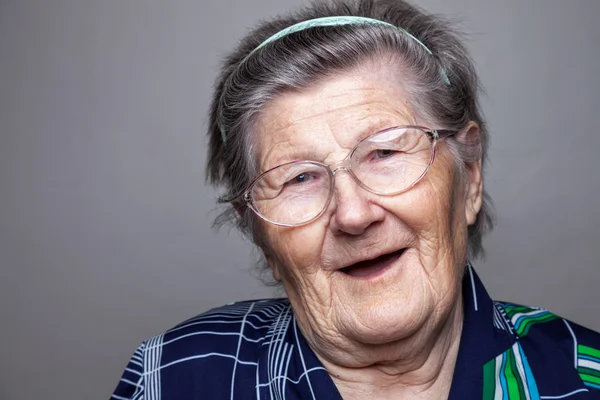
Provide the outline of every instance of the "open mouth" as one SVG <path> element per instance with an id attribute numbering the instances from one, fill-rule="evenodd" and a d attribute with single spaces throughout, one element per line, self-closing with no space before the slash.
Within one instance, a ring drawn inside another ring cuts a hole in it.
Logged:
<path id="1" fill-rule="evenodd" d="M 339 271 L 354 277 L 368 277 L 386 269 L 402 255 L 406 249 L 401 249 L 396 252 L 385 254 L 374 259 L 362 261 L 341 269 Z"/>

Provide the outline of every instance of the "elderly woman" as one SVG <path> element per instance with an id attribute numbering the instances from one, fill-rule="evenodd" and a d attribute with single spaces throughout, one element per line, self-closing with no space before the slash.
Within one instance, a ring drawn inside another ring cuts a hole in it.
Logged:
<path id="1" fill-rule="evenodd" d="M 465 49 L 446 23 L 400 0 L 349 1 L 316 4 L 291 16 L 264 23 L 245 38 L 227 60 L 215 91 L 211 111 L 208 177 L 226 191 L 222 200 L 231 206 L 227 213 L 261 250 L 271 275 L 282 284 L 289 298 L 242 302 L 211 310 L 143 343 L 133 356 L 112 399 L 600 399 L 600 335 L 541 309 L 491 301 L 469 261 L 482 253 L 482 237 L 492 224 L 483 184 L 482 166 L 486 156 L 487 130 L 477 102 L 477 77 Z"/>

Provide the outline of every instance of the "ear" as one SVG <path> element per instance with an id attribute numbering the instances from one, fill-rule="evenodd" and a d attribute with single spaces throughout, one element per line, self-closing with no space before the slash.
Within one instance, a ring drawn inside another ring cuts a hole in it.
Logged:
<path id="1" fill-rule="evenodd" d="M 482 207 L 483 195 L 482 162 L 482 149 L 479 126 L 475 122 L 471 121 L 467 127 L 460 133 L 457 138 L 468 150 L 471 154 L 470 160 L 465 163 L 465 213 L 467 224 L 471 225 L 475 223 L 478 214 Z"/>

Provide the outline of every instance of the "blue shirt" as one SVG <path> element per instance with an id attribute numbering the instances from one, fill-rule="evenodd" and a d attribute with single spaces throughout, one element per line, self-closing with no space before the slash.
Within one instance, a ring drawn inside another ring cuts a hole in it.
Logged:
<path id="1" fill-rule="evenodd" d="M 163 400 L 228 399 L 242 400 L 277 399 L 342 400 L 341 396 L 331 378 L 302 335 L 287 299 L 271 299 L 236 303 L 208 311 L 142 343 L 132 357 L 111 399 Z M 544 309 L 492 301 L 473 269 L 468 264 L 463 282 L 464 322 L 458 355 L 449 397 L 454 400 L 477 399 L 489 400 L 584 399 L 600 399 L 600 334 L 559 317 Z"/>

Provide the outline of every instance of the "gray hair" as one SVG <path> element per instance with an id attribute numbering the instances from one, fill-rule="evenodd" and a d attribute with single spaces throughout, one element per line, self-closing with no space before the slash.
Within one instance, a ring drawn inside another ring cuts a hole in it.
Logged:
<path id="1" fill-rule="evenodd" d="M 217 227 L 227 222 L 234 222 L 242 232 L 264 251 L 268 251 L 268 246 L 258 229 L 257 217 L 239 202 L 233 201 L 259 173 L 256 157 L 255 125 L 265 105 L 280 93 L 306 88 L 338 71 L 353 69 L 370 61 L 386 61 L 393 62 L 408 89 L 409 101 L 416 114 L 437 124 L 436 128 L 460 130 L 473 120 L 481 129 L 478 143 L 462 143 L 450 137 L 447 141 L 456 162 L 458 174 L 457 184 L 464 181 L 466 163 L 486 160 L 488 133 L 478 102 L 478 79 L 472 62 L 458 35 L 447 21 L 432 15 L 402 0 L 330 0 L 313 4 L 290 15 L 264 22 L 244 38 L 234 51 L 226 58 L 213 95 L 210 114 L 207 181 L 225 191 L 219 201 L 228 205 L 215 221 Z M 381 20 L 401 28 L 424 44 L 432 54 L 406 33 L 383 25 L 354 25 L 314 27 L 287 35 L 252 53 L 264 40 L 283 29 L 301 21 L 330 16 L 358 16 Z M 493 226 L 491 202 L 484 188 L 482 206 L 475 223 L 468 228 L 468 258 L 483 256 L 482 238 Z M 448 85 L 440 71 L 444 71 L 450 84 Z M 222 138 L 222 131 L 226 136 L 226 144 Z"/>

